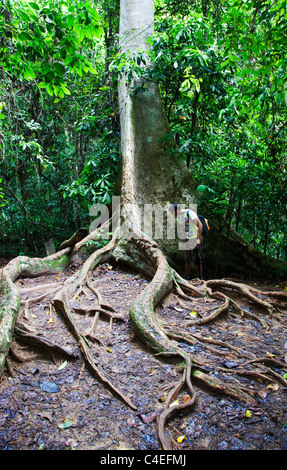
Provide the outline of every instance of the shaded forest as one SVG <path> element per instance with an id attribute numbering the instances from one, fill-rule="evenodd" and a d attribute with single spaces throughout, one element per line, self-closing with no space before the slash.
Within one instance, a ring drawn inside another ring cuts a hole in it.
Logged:
<path id="1" fill-rule="evenodd" d="M 286 66 L 285 3 L 221 2 L 188 2 L 158 1 L 155 8 L 155 32 L 150 41 L 153 67 L 142 70 L 140 54 L 131 61 L 127 54 L 119 54 L 118 46 L 119 2 L 78 2 L 72 6 L 68 2 L 32 3 L 11 2 L 7 1 L 1 3 L 1 153 L 0 166 L 1 188 L 1 257 L 10 258 L 19 254 L 45 255 L 44 243 L 53 238 L 57 247 L 81 226 L 90 226 L 89 208 L 96 203 L 110 203 L 114 189 L 120 157 L 117 82 L 119 75 L 127 73 L 130 79 L 136 74 L 144 74 L 146 80 L 154 80 L 158 83 L 171 130 L 167 139 L 174 138 L 176 143 L 175 156 L 184 160 L 196 182 L 200 206 L 204 205 L 205 216 L 212 220 L 220 214 L 222 227 L 235 229 L 257 250 L 284 261 L 286 256 L 286 114 L 285 75 Z"/>

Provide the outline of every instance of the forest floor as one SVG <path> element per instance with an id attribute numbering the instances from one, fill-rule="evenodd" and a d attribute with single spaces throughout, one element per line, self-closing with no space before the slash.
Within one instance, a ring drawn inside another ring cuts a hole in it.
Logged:
<path id="1" fill-rule="evenodd" d="M 97 339 L 94 344 L 98 363 L 108 376 L 137 405 L 137 410 L 132 410 L 101 383 L 86 366 L 76 341 L 61 317 L 48 307 L 53 294 L 40 301 L 26 313 L 26 321 L 37 333 L 75 353 L 77 357 L 72 360 L 47 352 L 14 340 L 9 358 L 9 368 L 0 377 L 0 450 L 7 450 L 145 450 L 160 450 L 156 432 L 156 419 L 164 404 L 167 386 L 176 381 L 179 374 L 179 362 L 155 355 L 132 333 L 128 313 L 130 303 L 146 285 L 148 281 L 138 274 L 122 267 L 105 264 L 96 268 L 93 274 L 93 284 L 101 293 L 105 302 L 113 307 L 125 320 L 112 322 L 100 317 L 97 329 Z M 179 450 L 287 450 L 287 388 L 275 381 L 268 383 L 233 375 L 233 380 L 250 388 L 259 406 L 249 406 L 243 402 L 196 387 L 197 393 L 196 403 L 188 413 L 177 415 L 166 425 Z M 217 367 L 218 373 L 233 374 L 239 364 L 247 361 L 219 344 L 226 341 L 243 350 L 249 350 L 258 357 L 269 355 L 284 361 L 286 338 L 286 330 L 267 318 L 265 324 L 248 317 L 241 318 L 230 313 L 212 323 L 191 328 L 196 333 L 211 340 L 204 348 L 201 343 L 190 345 L 181 343 L 185 350 L 208 359 Z M 157 309 L 157 315 L 168 324 L 180 326 L 185 319 L 216 306 L 219 302 L 214 299 L 193 300 L 184 309 L 175 294 L 171 294 Z M 47 289 L 46 284 L 52 283 L 59 287 L 71 273 L 71 267 L 67 272 L 43 277 L 18 279 L 17 283 L 23 301 L 39 295 Z M 88 315 L 78 314 L 78 320 L 83 332 L 89 327 L 92 320 Z M 246 309 L 255 310 L 246 300 L 238 298 L 238 302 Z M 283 290 L 286 284 L 272 287 Z M 270 285 L 260 285 L 261 288 L 271 289 Z M 82 302 L 80 296 L 73 301 Z M 216 340 L 217 344 L 212 345 L 212 340 Z"/>

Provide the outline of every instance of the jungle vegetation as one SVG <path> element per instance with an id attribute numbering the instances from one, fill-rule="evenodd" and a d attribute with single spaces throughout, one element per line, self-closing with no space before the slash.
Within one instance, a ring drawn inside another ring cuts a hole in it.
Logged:
<path id="1" fill-rule="evenodd" d="M 16 0 L 2 0 L 0 23 L 0 181 L 0 256 L 8 258 L 21 254 L 43 256 L 45 242 L 52 237 L 57 246 L 80 226 L 89 226 L 89 207 L 98 202 L 109 204 L 113 194 L 120 158 L 120 137 L 117 80 L 125 71 L 130 79 L 137 73 L 158 83 L 170 127 L 170 132 L 176 143 L 175 158 L 182 157 L 197 184 L 197 191 L 208 208 L 208 218 L 220 215 L 225 225 L 235 229 L 256 249 L 284 261 L 286 257 L 286 81 L 286 1 L 279 0 L 275 2 L 248 0 L 191 0 L 185 1 L 159 0 L 155 2 L 155 32 L 150 39 L 152 68 L 141 68 L 143 58 L 138 54 L 133 59 L 118 50 L 119 14 L 119 0 L 71 2 L 63 0 L 38 1 Z"/>

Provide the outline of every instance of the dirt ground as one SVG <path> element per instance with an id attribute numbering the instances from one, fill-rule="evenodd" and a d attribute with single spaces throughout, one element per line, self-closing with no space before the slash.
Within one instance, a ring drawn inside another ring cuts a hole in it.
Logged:
<path id="1" fill-rule="evenodd" d="M 105 264 L 94 271 L 93 284 L 101 293 L 104 302 L 113 307 L 124 320 L 110 320 L 100 315 L 94 342 L 94 356 L 102 370 L 136 405 L 136 411 L 130 408 L 99 381 L 86 366 L 77 343 L 62 318 L 49 308 L 49 302 L 53 297 L 52 293 L 25 312 L 24 321 L 39 335 L 53 341 L 74 354 L 74 358 L 44 351 L 34 346 L 14 340 L 8 363 L 9 367 L 0 378 L 0 450 L 156 450 L 160 449 L 156 431 L 156 419 L 162 408 L 169 385 L 177 380 L 180 372 L 180 364 L 175 360 L 167 360 L 155 355 L 136 337 L 131 329 L 128 314 L 130 303 L 146 285 L 148 281 L 139 275 L 122 267 Z M 236 368 L 254 354 L 258 357 L 271 357 L 286 362 L 286 325 L 273 321 L 257 311 L 265 321 L 259 322 L 248 316 L 241 318 L 231 312 L 212 323 L 198 327 L 192 326 L 191 331 L 208 339 L 207 343 L 180 344 L 185 350 L 209 363 L 214 376 L 225 376 L 227 380 L 242 384 L 250 390 L 259 405 L 252 406 L 224 395 L 216 395 L 211 391 L 202 389 L 195 383 L 197 394 L 196 405 L 187 413 L 175 416 L 168 424 L 167 428 L 179 450 L 287 450 L 287 387 L 275 379 L 277 374 L 282 376 L 287 370 L 273 366 L 274 380 L 266 381 L 256 380 L 252 377 L 236 375 Z M 215 300 L 207 299 L 200 301 L 194 299 L 184 308 L 175 295 L 171 294 L 156 311 L 162 321 L 178 326 L 199 312 L 203 313 L 217 305 Z M 24 307 L 26 300 L 38 296 L 47 289 L 46 284 L 53 283 L 59 288 L 71 272 L 17 281 Z M 91 325 L 92 316 L 78 313 L 79 326 L 84 333 Z M 242 356 L 219 343 L 230 343 L 246 354 Z M 241 305 L 249 312 L 254 311 L 253 306 L 242 300 Z M 73 301 L 78 305 L 83 301 L 81 294 Z M 284 290 L 285 284 L 281 284 L 276 290 Z M 92 298 L 84 302 L 94 302 Z"/>

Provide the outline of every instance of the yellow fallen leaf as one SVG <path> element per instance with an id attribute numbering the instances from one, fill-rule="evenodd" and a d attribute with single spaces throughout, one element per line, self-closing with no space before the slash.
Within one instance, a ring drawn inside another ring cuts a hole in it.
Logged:
<path id="1" fill-rule="evenodd" d="M 276 357 L 276 355 L 271 353 L 270 354 L 267 350 L 267 356 L 270 357 Z"/>
<path id="2" fill-rule="evenodd" d="M 174 407 L 173 406 L 179 405 L 179 400 L 178 399 L 174 401 L 170 404 L 169 408 L 170 407 Z"/>
<path id="3" fill-rule="evenodd" d="M 180 436 L 177 438 L 177 442 L 180 443 L 185 439 L 185 436 L 183 435 L 181 436 Z"/>
<path id="4" fill-rule="evenodd" d="M 166 400 L 166 396 L 164 394 L 159 397 L 159 401 L 164 402 Z"/>
<path id="5" fill-rule="evenodd" d="M 50 324 L 51 323 L 55 323 L 55 319 L 51 318 L 49 318 L 48 323 Z"/>
<path id="6" fill-rule="evenodd" d="M 188 314 L 191 316 L 197 316 L 197 312 L 196 311 L 192 311 Z"/>
<path id="7" fill-rule="evenodd" d="M 284 291 L 287 291 L 287 287 L 284 287 Z"/>
<path id="8" fill-rule="evenodd" d="M 275 383 L 272 383 L 268 385 L 267 388 L 273 390 L 273 391 L 277 391 L 279 389 L 279 385 Z"/>
<path id="9" fill-rule="evenodd" d="M 245 415 L 248 419 L 251 415 L 251 411 L 247 409 L 245 412 Z"/>
<path id="10" fill-rule="evenodd" d="M 113 351 L 107 347 L 106 350 L 107 352 L 111 353 Z"/>

